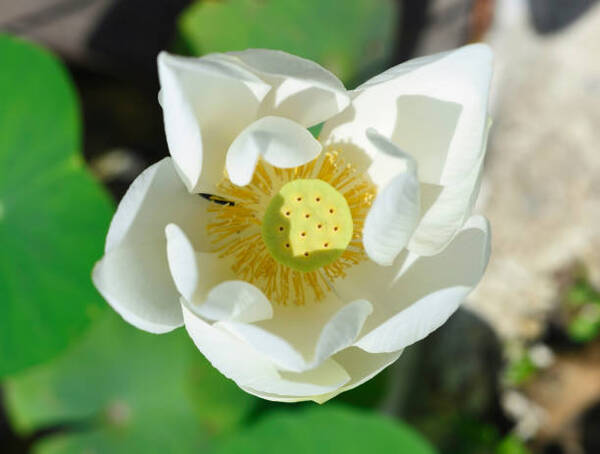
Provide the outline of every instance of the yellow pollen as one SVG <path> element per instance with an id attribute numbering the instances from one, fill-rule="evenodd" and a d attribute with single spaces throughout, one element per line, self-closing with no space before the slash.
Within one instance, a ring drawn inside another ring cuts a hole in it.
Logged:
<path id="1" fill-rule="evenodd" d="M 232 270 L 238 277 L 259 287 L 271 301 L 280 304 L 303 304 L 324 299 L 334 281 L 345 276 L 348 268 L 366 259 L 361 239 L 364 220 L 375 196 L 375 188 L 367 177 L 358 173 L 352 165 L 345 162 L 337 151 L 329 150 L 305 165 L 291 169 L 279 169 L 259 161 L 250 184 L 241 188 L 224 179 L 219 186 L 219 199 L 230 203 L 209 203 L 207 231 L 213 248 L 222 257 L 230 261 Z M 277 239 L 275 254 L 266 237 Z M 268 215 L 270 204 L 279 205 L 274 214 Z M 283 205 L 278 197 L 285 199 Z M 269 234 L 264 233 L 265 227 Z"/>

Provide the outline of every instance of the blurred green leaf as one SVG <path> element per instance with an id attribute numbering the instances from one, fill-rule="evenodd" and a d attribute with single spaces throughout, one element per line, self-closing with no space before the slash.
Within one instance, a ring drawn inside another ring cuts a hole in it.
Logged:
<path id="1" fill-rule="evenodd" d="M 371 408 L 378 407 L 389 392 L 390 388 L 391 374 L 391 368 L 387 368 L 360 386 L 351 390 L 345 392 L 336 397 L 336 402 L 343 403 L 358 407 L 367 408 Z"/>
<path id="2" fill-rule="evenodd" d="M 335 0 L 228 0 L 219 2 L 209 1 L 197 1 L 183 13 L 179 20 L 180 46 L 193 55 L 257 48 L 279 49 L 318 62 L 336 74 L 343 81 L 350 84 L 375 74 L 388 64 L 393 48 L 394 27 L 396 22 L 396 2 L 389 0 L 346 0 L 342 2 Z"/>
<path id="3" fill-rule="evenodd" d="M 244 392 L 232 381 L 227 379 L 204 358 L 200 353 L 196 352 L 185 381 L 186 388 L 196 414 L 203 425 L 211 434 L 228 434 L 242 423 L 248 415 L 254 411 L 260 400 Z M 186 341 L 191 344 L 191 339 Z"/>
<path id="4" fill-rule="evenodd" d="M 33 45 L 8 36 L 0 36 L 0 248 L 0 305 L 2 312 L 0 319 L 0 377 L 51 358 L 64 349 L 87 325 L 104 304 L 91 283 L 90 274 L 94 261 L 101 256 L 104 238 L 112 210 L 110 199 L 85 169 L 80 154 L 80 116 L 74 89 L 62 65 L 48 53 Z"/>
<path id="5" fill-rule="evenodd" d="M 496 454 L 530 454 L 531 452 L 524 444 L 520 439 L 513 435 L 509 435 L 504 438 L 498 445 L 496 449 Z"/>
<path id="6" fill-rule="evenodd" d="M 64 427 L 62 432 L 42 439 L 35 447 L 35 453 L 107 452 L 114 453 L 149 452 L 197 452 L 209 444 L 211 435 L 233 428 L 250 410 L 255 399 L 239 390 L 235 385 L 213 370 L 196 349 L 184 330 L 158 336 L 139 331 L 126 324 L 115 314 L 111 312 L 92 327 L 79 344 L 51 363 L 40 366 L 6 381 L 6 405 L 13 424 L 20 433 L 28 434 L 35 430 L 58 426 Z"/>
<path id="7" fill-rule="evenodd" d="M 586 279 L 579 279 L 567 290 L 566 300 L 568 304 L 575 307 L 583 305 L 587 303 L 592 303 L 600 305 L 600 294 Z"/>
<path id="8" fill-rule="evenodd" d="M 408 426 L 373 413 L 369 413 L 346 407 L 328 404 L 324 406 L 307 408 L 297 412 L 283 411 L 275 411 L 268 414 L 256 424 L 244 432 L 240 432 L 216 449 L 217 454 L 251 454 L 256 453 L 264 454 L 329 453 L 362 454 L 370 452 L 383 453 L 434 454 L 434 449 L 420 435 Z"/>
<path id="9" fill-rule="evenodd" d="M 591 303 L 582 308 L 571 320 L 568 325 L 567 330 L 569 337 L 576 342 L 588 342 L 594 340 L 600 333 L 600 308 Z"/>
<path id="10" fill-rule="evenodd" d="M 524 383 L 535 375 L 538 370 L 537 366 L 535 365 L 527 351 L 523 351 L 521 355 L 510 362 L 507 367 L 504 373 L 504 377 L 508 385 L 514 386 L 518 386 Z"/>

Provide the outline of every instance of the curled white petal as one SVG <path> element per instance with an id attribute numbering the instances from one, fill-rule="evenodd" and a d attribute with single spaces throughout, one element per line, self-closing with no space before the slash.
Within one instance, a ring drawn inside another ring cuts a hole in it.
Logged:
<path id="1" fill-rule="evenodd" d="M 179 57 L 163 52 L 158 56 L 158 69 L 161 88 L 160 98 L 164 116 L 165 130 L 170 152 L 175 161 L 177 169 L 190 192 L 215 193 L 216 185 L 223 176 L 225 156 L 228 147 L 240 131 L 256 118 L 259 106 L 271 87 L 233 58 L 224 54 L 213 54 L 200 58 Z"/>
<path id="2" fill-rule="evenodd" d="M 345 109 L 350 104 L 350 99 L 342 83 L 335 75 L 316 63 L 278 50 L 258 49 L 250 49 L 239 52 L 232 52 L 228 54 L 240 60 L 248 69 L 252 71 L 273 87 L 261 105 L 260 116 L 278 115 L 292 119 L 305 126 L 309 127 L 322 122 Z"/>
<path id="3" fill-rule="evenodd" d="M 301 398 L 308 398 L 312 396 L 334 391 L 348 382 L 350 378 L 343 368 L 332 359 L 328 360 L 315 369 L 301 373 L 280 371 L 271 360 L 231 334 L 215 325 L 211 325 L 200 318 L 187 308 L 185 302 L 182 306 L 186 329 L 197 347 L 217 369 L 227 377 L 235 381 L 240 387 L 281 396 L 295 396 Z"/>
<path id="4" fill-rule="evenodd" d="M 352 104 L 343 112 L 326 122 L 320 136 L 325 144 L 347 144 L 366 153 L 370 161 L 367 172 L 380 189 L 398 174 L 406 170 L 405 162 L 381 151 L 365 132 L 374 128 L 398 147 L 413 156 L 418 164 L 421 187 L 421 219 L 408 246 L 411 251 L 421 255 L 434 255 L 443 250 L 471 213 L 472 202 L 478 191 L 478 179 L 486 148 L 488 95 L 492 71 L 492 57 L 490 49 L 485 44 L 474 44 L 453 51 L 409 61 L 390 69 L 357 88 L 352 94 Z"/>
<path id="5" fill-rule="evenodd" d="M 169 331 L 181 325 L 183 321 L 178 302 L 179 296 L 170 275 L 167 261 L 166 244 L 163 231 L 168 222 L 176 222 L 197 234 L 193 237 L 194 248 L 204 250 L 208 243 L 205 233 L 206 212 L 207 202 L 199 197 L 189 194 L 177 174 L 170 158 L 166 158 L 147 169 L 134 181 L 120 203 L 111 223 L 107 237 L 104 257 L 96 264 L 92 274 L 94 284 L 109 303 L 126 321 L 141 329 L 156 333 Z"/>
<path id="6" fill-rule="evenodd" d="M 314 358 L 311 365 L 319 364 L 326 359 L 353 344 L 362 329 L 367 317 L 374 311 L 371 303 L 365 300 L 357 300 L 348 304 L 341 309 L 328 321 L 320 335 L 318 340 Z"/>
<path id="7" fill-rule="evenodd" d="M 407 245 L 414 231 L 419 219 L 420 205 L 420 189 L 417 174 L 416 164 L 411 156 L 400 150 L 388 140 L 371 130 L 368 134 L 372 142 L 376 143 L 379 149 L 398 160 L 404 160 L 406 164 L 406 170 L 392 178 L 382 190 L 378 193 L 366 218 L 363 230 L 363 242 L 365 250 L 370 259 L 379 264 L 385 266 L 391 265 L 396 257 Z"/>
<path id="8" fill-rule="evenodd" d="M 358 297 L 371 301 L 375 310 L 365 323 L 361 337 L 355 344 L 366 351 L 378 353 L 397 351 L 423 338 L 443 324 L 458 307 L 465 297 L 477 284 L 482 276 L 489 259 L 490 241 L 488 224 L 484 217 L 476 216 L 470 219 L 465 226 L 442 253 L 429 257 L 420 257 L 412 255 L 403 255 L 390 267 L 381 267 L 371 262 L 365 262 L 350 269 L 346 279 L 336 281 L 336 291 L 343 297 Z"/>
<path id="9" fill-rule="evenodd" d="M 367 318 L 372 312 L 372 306 L 368 301 L 358 300 L 341 307 L 321 328 L 318 338 L 305 340 L 311 345 L 309 355 L 305 355 L 305 349 L 300 345 L 292 343 L 289 337 L 282 336 L 259 325 L 241 323 L 225 321 L 218 325 L 250 345 L 257 351 L 269 358 L 280 367 L 286 370 L 294 372 L 302 372 L 313 369 L 321 364 L 334 354 L 353 344 L 357 338 Z"/>
<path id="10" fill-rule="evenodd" d="M 262 320 L 269 319 L 273 316 L 273 310 L 270 302 L 262 292 L 256 287 L 244 281 L 235 280 L 231 281 L 226 281 L 212 288 L 208 294 L 206 300 L 200 305 L 195 308 L 195 312 L 210 320 L 231 320 L 244 323 L 251 323 Z"/>
<path id="11" fill-rule="evenodd" d="M 356 347 L 351 347 L 343 350 L 333 356 L 334 361 L 341 366 L 346 371 L 350 378 L 348 382 L 334 391 L 313 396 L 281 395 L 260 391 L 247 387 L 243 387 L 244 390 L 263 399 L 282 402 L 296 402 L 300 401 L 311 400 L 321 404 L 341 393 L 352 389 L 369 380 L 398 359 L 402 351 L 378 354 L 368 353 Z"/>
<path id="12" fill-rule="evenodd" d="M 446 247 L 471 214 L 478 195 L 485 155 L 486 143 L 484 143 L 483 150 L 478 161 L 471 170 L 461 181 L 443 186 L 432 184 L 421 184 L 421 208 L 422 216 L 412 237 L 407 247 L 412 253 L 430 256 L 438 253 Z M 485 140 L 487 141 L 488 133 L 486 132 Z M 488 130 L 491 122 L 488 125 Z"/>
<path id="13" fill-rule="evenodd" d="M 271 165 L 281 168 L 293 168 L 304 164 L 316 158 L 322 149 L 321 145 L 306 128 L 291 120 L 282 117 L 268 116 L 254 122 L 241 132 L 228 149 L 226 160 L 226 167 L 229 178 L 233 183 L 239 186 L 244 186 L 250 183 L 259 158 L 263 159 Z"/>
<path id="14" fill-rule="evenodd" d="M 160 241 L 150 242 L 120 247 L 110 251 L 95 265 L 92 274 L 92 279 L 97 289 L 104 298 L 122 318 L 132 325 L 142 330 L 154 333 L 164 333 L 181 326 L 183 322 L 180 308 L 177 306 L 178 294 L 170 277 L 164 249 L 165 243 Z"/>
<path id="15" fill-rule="evenodd" d="M 208 320 L 231 320 L 248 323 L 271 318 L 272 314 L 271 304 L 261 291 L 252 284 L 237 280 L 231 269 L 230 263 L 214 253 L 203 253 L 195 251 L 191 242 L 181 228 L 174 224 L 169 224 L 165 230 L 167 241 L 167 252 L 170 270 L 177 288 L 185 300 L 189 302 L 189 309 Z"/>
<path id="16" fill-rule="evenodd" d="M 386 137 L 390 138 L 399 148 L 411 153 L 418 162 L 421 178 L 427 183 L 448 184 L 459 181 L 473 166 L 481 152 L 486 126 L 488 96 L 491 78 L 491 64 L 492 56 L 489 47 L 483 44 L 474 44 L 449 52 L 401 64 L 377 76 L 356 89 L 351 105 L 347 110 L 324 125 L 322 137 L 325 142 L 348 141 L 362 148 L 373 160 L 377 160 L 377 154 L 364 133 L 368 128 L 374 128 Z M 378 181 L 379 175 L 370 168 L 372 179 Z"/>

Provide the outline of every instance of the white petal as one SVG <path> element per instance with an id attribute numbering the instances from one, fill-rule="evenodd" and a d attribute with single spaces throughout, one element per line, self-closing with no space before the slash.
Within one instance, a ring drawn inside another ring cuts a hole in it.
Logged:
<path id="1" fill-rule="evenodd" d="M 445 248 L 472 213 L 473 207 L 478 196 L 485 154 L 482 153 L 478 161 L 468 174 L 459 182 L 444 186 L 421 183 L 421 210 L 422 216 L 408 245 L 409 250 L 419 255 L 435 255 Z M 488 136 L 486 132 L 486 142 Z M 486 144 L 483 149 L 485 152 Z"/>
<path id="2" fill-rule="evenodd" d="M 166 158 L 145 170 L 132 184 L 120 203 L 111 223 L 107 237 L 104 257 L 96 265 L 93 272 L 93 281 L 100 292 L 116 311 L 128 322 L 141 329 L 152 332 L 165 332 L 182 325 L 182 317 L 178 301 L 179 296 L 170 275 L 167 260 L 166 242 L 163 231 L 168 222 L 176 222 L 197 234 L 193 238 L 195 248 L 202 250 L 208 247 L 205 231 L 207 202 L 198 196 L 189 194 L 174 169 L 170 158 Z"/>
<path id="3" fill-rule="evenodd" d="M 268 116 L 260 119 L 251 124 L 238 135 L 229 148 L 226 159 L 226 167 L 229 178 L 233 183 L 239 186 L 244 186 L 250 183 L 259 158 L 263 159 L 271 165 L 281 168 L 293 168 L 304 164 L 316 158 L 323 148 L 307 129 L 294 121 L 281 117 Z"/>
<path id="4" fill-rule="evenodd" d="M 189 238 L 177 224 L 168 224 L 165 229 L 165 234 L 167 242 L 167 254 L 170 271 L 177 289 L 186 300 L 195 303 L 204 300 L 208 291 L 214 286 L 227 279 L 234 279 L 235 275 L 231 272 L 229 264 L 214 253 L 208 252 L 197 252 Z"/>
<path id="5" fill-rule="evenodd" d="M 165 129 L 170 152 L 174 159 L 178 170 L 189 191 L 196 192 L 214 193 L 216 185 L 223 176 L 225 156 L 228 147 L 240 131 L 256 118 L 259 105 L 271 87 L 254 74 L 241 66 L 237 60 L 224 54 L 214 54 L 199 58 L 178 57 L 162 52 L 158 58 L 158 66 L 161 89 L 161 104 L 163 108 Z"/>
<path id="6" fill-rule="evenodd" d="M 325 124 L 320 137 L 327 143 L 348 142 L 363 149 L 375 162 L 368 171 L 375 182 L 398 172 L 402 163 L 396 163 L 396 169 L 377 165 L 378 153 L 366 137 L 366 129 L 373 127 L 390 139 L 401 149 L 414 156 L 418 163 L 421 181 L 445 185 L 459 182 L 473 168 L 480 156 L 485 135 L 488 97 L 491 75 L 491 52 L 485 44 L 475 44 L 450 52 L 405 63 L 391 69 L 361 86 L 354 92 L 351 107 Z M 392 167 L 395 162 L 387 160 Z"/>
<path id="7" fill-rule="evenodd" d="M 295 338 L 286 333 L 287 320 L 278 319 L 276 315 L 271 321 L 270 326 L 278 325 L 280 329 L 271 331 L 260 324 L 247 324 L 231 322 L 224 322 L 219 325 L 253 347 L 257 351 L 268 357 L 282 369 L 295 372 L 302 372 L 313 369 L 326 361 L 330 356 L 354 343 L 372 309 L 371 305 L 368 301 L 358 300 L 341 307 L 323 326 L 319 324 L 319 320 L 315 315 L 313 333 L 306 331 L 302 343 L 295 343 Z M 315 329 L 319 332 L 318 336 L 314 335 Z M 303 306 L 303 310 L 312 310 L 307 308 Z"/>
<path id="8" fill-rule="evenodd" d="M 319 338 L 316 349 L 315 356 L 312 361 L 313 365 L 318 364 L 333 355 L 353 344 L 363 327 L 367 318 L 373 311 L 371 303 L 365 300 L 356 300 L 343 307 L 327 323 L 323 329 Z"/>
<path id="9" fill-rule="evenodd" d="M 368 128 L 374 128 L 407 153 L 415 157 L 418 164 L 421 187 L 422 217 L 408 246 L 411 251 L 421 255 L 433 255 L 443 250 L 471 213 L 471 208 L 478 191 L 478 180 L 485 153 L 487 133 L 486 115 L 491 72 L 491 51 L 484 44 L 475 44 L 453 51 L 407 62 L 393 68 L 365 83 L 352 93 L 353 101 L 350 107 L 324 125 L 320 138 L 327 144 L 338 143 L 340 147 L 363 150 L 371 160 L 367 171 L 375 183 L 381 188 L 396 175 L 405 170 L 406 163 L 388 153 L 383 153 L 367 135 Z"/>
<path id="10" fill-rule="evenodd" d="M 244 281 L 234 280 L 223 282 L 215 287 L 209 292 L 206 300 L 200 305 L 193 309 L 202 316 L 210 320 L 231 320 L 243 323 L 252 323 L 258 321 L 272 318 L 273 314 L 271 303 L 261 291 L 256 287 Z"/>
<path id="11" fill-rule="evenodd" d="M 355 347 L 350 347 L 336 354 L 333 359 L 344 368 L 351 378 L 345 385 L 333 392 L 312 398 L 314 401 L 321 404 L 327 401 L 341 393 L 355 388 L 369 380 L 378 374 L 398 359 L 402 355 L 402 350 L 396 352 L 384 353 L 370 353 Z"/>
<path id="12" fill-rule="evenodd" d="M 363 242 L 365 250 L 369 258 L 380 265 L 389 266 L 408 243 L 419 219 L 420 201 L 420 190 L 416 172 L 416 165 L 410 157 L 403 157 L 401 151 L 386 139 L 372 131 L 369 134 L 373 142 L 378 143 L 379 149 L 386 150 L 387 154 L 394 155 L 398 159 L 406 159 L 406 170 L 394 177 L 378 194 L 373 203 L 366 218 L 363 230 Z"/>
<path id="13" fill-rule="evenodd" d="M 486 220 L 478 215 L 469 220 L 465 226 L 442 253 L 431 257 L 420 257 L 410 256 L 406 265 L 400 256 L 392 267 L 381 267 L 371 262 L 365 262 L 350 269 L 346 278 L 335 281 L 336 290 L 341 297 L 352 298 L 358 297 L 371 301 L 375 309 L 374 313 L 368 318 L 363 329 L 363 334 L 356 345 L 367 351 L 376 353 L 397 351 L 423 338 L 443 324 L 458 307 L 465 297 L 478 283 L 486 267 L 489 257 L 489 227 Z"/>
<path id="14" fill-rule="evenodd" d="M 457 286 L 439 290 L 425 296 L 383 323 L 360 339 L 355 345 L 369 352 L 385 352 L 394 351 L 400 348 L 404 348 L 422 339 L 446 322 L 449 317 L 457 310 L 460 304 L 473 288 L 468 286 Z"/>
<path id="15" fill-rule="evenodd" d="M 184 303 L 182 307 L 186 329 L 197 347 L 219 371 L 245 389 L 282 396 L 308 397 L 333 391 L 348 382 L 350 376 L 332 359 L 324 363 L 317 369 L 299 374 L 279 371 L 270 360 L 227 332 L 216 326 L 212 326 L 191 312 Z"/>
<path id="16" fill-rule="evenodd" d="M 286 370 L 296 372 L 300 372 L 307 369 L 305 366 L 306 362 L 300 352 L 295 349 L 292 345 L 283 338 L 276 335 L 253 324 L 248 324 L 227 321 L 217 323 L 215 326 L 227 331 L 231 333 L 245 343 L 270 360 L 280 368 Z"/>
<path id="17" fill-rule="evenodd" d="M 345 109 L 351 101 L 341 81 L 334 75 L 316 63 L 281 51 L 262 49 L 250 49 L 239 52 L 232 52 L 228 54 L 234 56 L 273 87 L 261 106 L 260 115 L 277 115 L 292 119 L 307 127 L 320 123 Z"/>
<path id="18" fill-rule="evenodd" d="M 165 158 L 146 169 L 135 179 L 120 202 L 111 222 L 106 240 L 105 249 L 107 253 L 122 244 L 133 242 L 141 242 L 147 239 L 159 237 L 164 240 L 164 228 L 169 223 L 176 223 L 195 233 L 192 238 L 195 249 L 201 251 L 209 250 L 210 246 L 206 232 L 206 210 L 209 202 L 196 195 L 189 194 L 176 172 L 171 158 Z"/>
<path id="19" fill-rule="evenodd" d="M 162 333 L 170 331 L 182 325 L 183 321 L 180 309 L 177 304 L 179 297 L 169 274 L 164 241 L 149 241 L 145 243 L 138 243 L 116 248 L 107 253 L 95 266 L 92 273 L 92 277 L 94 284 L 100 293 L 113 308 L 118 313 L 129 323 L 142 330 L 154 333 Z"/>
<path id="20" fill-rule="evenodd" d="M 165 230 L 167 241 L 167 251 L 170 270 L 177 288 L 188 304 L 191 311 L 209 320 L 233 320 L 248 323 L 271 318 L 272 314 L 271 303 L 258 288 L 246 282 L 237 280 L 231 269 L 231 263 L 214 253 L 206 253 L 196 252 L 186 234 L 176 224 L 169 224 Z"/>
<path id="21" fill-rule="evenodd" d="M 333 357 L 336 363 L 343 367 L 351 378 L 345 385 L 332 392 L 308 397 L 304 396 L 282 396 L 264 392 L 260 392 L 250 388 L 243 388 L 248 392 L 264 399 L 282 402 L 296 402 L 300 401 L 311 400 L 321 404 L 327 401 L 341 393 L 352 389 L 360 385 L 369 380 L 398 359 L 402 351 L 397 352 L 376 354 L 370 353 L 355 347 L 351 347 L 341 351 Z"/>

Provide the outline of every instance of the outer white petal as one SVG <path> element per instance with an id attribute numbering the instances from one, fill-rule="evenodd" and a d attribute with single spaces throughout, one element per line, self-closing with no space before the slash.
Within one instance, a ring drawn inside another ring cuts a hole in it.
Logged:
<path id="1" fill-rule="evenodd" d="M 310 396 L 331 392 L 348 382 L 350 378 L 346 372 L 335 361 L 330 359 L 317 368 L 300 374 L 278 370 L 269 359 L 232 335 L 216 326 L 212 326 L 191 312 L 183 302 L 183 311 L 186 329 L 197 347 L 217 369 L 227 377 L 233 380 L 242 388 L 282 396 L 292 396 L 310 398 Z"/>
<path id="2" fill-rule="evenodd" d="M 344 112 L 324 125 L 321 137 L 327 142 L 349 142 L 362 148 L 373 160 L 377 160 L 377 152 L 364 134 L 368 128 L 373 128 L 393 141 L 398 147 L 414 156 L 418 162 L 421 179 L 426 182 L 445 185 L 458 182 L 477 162 L 483 145 L 486 126 L 488 95 L 491 77 L 491 52 L 485 44 L 474 44 L 446 53 L 405 63 L 391 69 L 360 86 L 353 94 L 352 105 Z M 375 182 L 380 179 L 379 170 L 386 170 L 376 166 L 369 171 Z"/>
<path id="3" fill-rule="evenodd" d="M 271 87 L 248 70 L 242 67 L 236 59 L 223 54 L 214 54 L 199 58 L 178 57 L 162 52 L 158 58 L 158 69 L 161 88 L 160 100 L 163 108 L 165 128 L 169 149 L 175 161 L 177 168 L 189 191 L 196 192 L 214 193 L 216 185 L 223 176 L 225 156 L 228 147 L 240 131 L 256 118 L 258 107 Z"/>
<path id="4" fill-rule="evenodd" d="M 366 133 L 383 153 L 395 156 L 395 159 L 404 159 L 406 163 L 406 170 L 392 178 L 378 194 L 366 218 L 363 230 L 363 242 L 366 252 L 370 259 L 379 264 L 385 266 L 391 265 L 398 254 L 404 249 L 412 235 L 419 219 L 420 201 L 420 191 L 416 166 L 412 158 L 403 156 L 403 152 L 385 138 L 371 130 Z"/>
<path id="5" fill-rule="evenodd" d="M 291 120 L 281 117 L 268 116 L 260 119 L 251 124 L 238 135 L 229 148 L 226 159 L 226 168 L 230 181 L 239 186 L 244 186 L 250 183 L 259 158 L 263 159 L 271 165 L 281 168 L 293 168 L 304 164 L 316 158 L 321 151 L 322 146 L 305 127 Z"/>
<path id="6" fill-rule="evenodd" d="M 182 325 L 183 321 L 181 311 L 177 306 L 178 295 L 169 273 L 165 250 L 165 244 L 159 240 L 119 247 L 106 254 L 95 266 L 92 273 L 92 278 L 95 286 L 107 302 L 130 324 L 142 330 L 154 333 L 162 333 L 170 331 Z"/>
<path id="7" fill-rule="evenodd" d="M 327 361 L 330 356 L 353 344 L 361 331 L 366 320 L 373 310 L 369 301 L 357 300 L 340 308 L 323 326 L 319 328 L 319 320 L 315 317 L 315 324 L 320 331 L 319 335 L 312 337 L 308 331 L 302 344 L 295 343 L 293 337 L 271 331 L 257 324 L 247 324 L 232 322 L 223 322 L 219 325 L 253 347 L 257 351 L 269 358 L 282 369 L 295 372 L 303 372 L 314 368 Z M 271 320 L 271 325 L 277 323 L 281 326 L 286 322 L 275 317 Z M 309 349 L 308 355 L 302 353 Z"/>
<path id="8" fill-rule="evenodd" d="M 483 145 L 484 152 L 480 155 L 479 160 L 471 170 L 461 181 L 444 186 L 422 183 L 421 188 L 421 209 L 422 217 L 408 246 L 410 251 L 419 255 L 433 255 L 441 251 L 451 240 L 471 214 L 473 207 L 478 196 L 485 154 L 486 143 Z"/>
<path id="9" fill-rule="evenodd" d="M 228 54 L 237 58 L 247 67 L 274 87 L 261 105 L 260 115 L 277 115 L 292 119 L 307 127 L 320 123 L 345 109 L 350 103 L 349 97 L 341 81 L 334 75 L 316 63 L 281 51 L 262 49 L 251 49 L 239 52 L 232 52 Z"/>
<path id="10" fill-rule="evenodd" d="M 357 346 L 367 351 L 376 353 L 397 351 L 423 338 L 443 324 L 458 307 L 468 293 L 479 281 L 489 260 L 489 227 L 486 220 L 478 215 L 471 218 L 445 250 L 436 256 L 428 257 L 407 256 L 399 257 L 394 266 L 383 268 L 371 262 L 365 262 L 349 270 L 348 275 L 345 279 L 336 281 L 336 289 L 341 296 L 350 295 L 366 299 L 372 302 L 375 310 L 366 322 L 360 339 L 356 342 Z"/>
<path id="11" fill-rule="evenodd" d="M 350 377 L 350 380 L 343 386 L 329 393 L 321 394 L 307 398 L 321 404 L 327 401 L 341 393 L 352 389 L 369 380 L 398 359 L 402 351 L 397 352 L 376 354 L 370 353 L 355 347 L 350 347 L 333 356 L 333 359 L 344 368 Z M 264 399 L 283 402 L 294 402 L 307 400 L 306 396 L 282 396 L 264 392 L 260 392 L 250 388 L 244 387 L 246 391 Z"/>
<path id="12" fill-rule="evenodd" d="M 393 68 L 365 83 L 352 93 L 353 101 L 349 108 L 325 124 L 320 136 L 325 144 L 338 143 L 341 148 L 364 150 L 370 160 L 367 171 L 375 183 L 382 187 L 405 168 L 404 162 L 380 151 L 367 136 L 367 130 L 373 127 L 401 149 L 415 157 L 419 168 L 419 178 L 423 185 L 421 189 L 423 218 L 417 227 L 415 238 L 407 245 L 411 251 L 423 255 L 434 255 L 445 247 L 470 214 L 470 202 L 475 198 L 478 188 L 477 181 L 485 153 L 487 104 L 491 75 L 491 51 L 484 44 L 475 44 L 453 51 L 411 61 Z"/>
<path id="13" fill-rule="evenodd" d="M 231 264 L 214 253 L 204 253 L 195 251 L 191 242 L 185 233 L 176 224 L 169 224 L 165 230 L 167 241 L 167 251 L 170 270 L 177 288 L 188 304 L 189 309 L 208 320 L 232 320 L 248 323 L 273 317 L 271 304 L 260 290 L 247 282 L 237 280 L 231 269 Z"/>
<path id="14" fill-rule="evenodd" d="M 111 223 L 107 237 L 104 257 L 96 264 L 92 275 L 94 283 L 100 292 L 116 311 L 127 321 L 138 328 L 157 333 L 169 331 L 182 325 L 182 317 L 178 302 L 179 296 L 170 275 L 167 262 L 166 243 L 163 231 L 168 223 L 175 222 L 198 234 L 193 237 L 195 249 L 204 250 L 209 245 L 204 235 L 205 229 L 207 202 L 198 196 L 189 194 L 176 173 L 170 158 L 166 158 L 145 170 L 133 183 L 121 201 Z"/>

